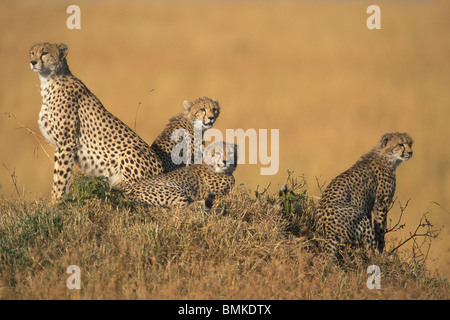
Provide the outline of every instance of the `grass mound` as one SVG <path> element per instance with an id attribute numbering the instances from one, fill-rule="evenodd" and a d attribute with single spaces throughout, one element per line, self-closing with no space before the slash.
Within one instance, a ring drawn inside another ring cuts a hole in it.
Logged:
<path id="1" fill-rule="evenodd" d="M 86 177 L 76 180 L 68 199 L 60 205 L 52 205 L 45 201 L 32 202 L 0 200 L 0 299 L 367 299 L 449 299 L 449 281 L 429 274 L 425 264 L 407 251 L 397 250 L 391 254 L 372 256 L 349 248 L 344 255 L 344 263 L 336 265 L 321 255 L 315 247 L 314 214 L 317 202 L 308 195 L 308 187 L 302 178 L 293 178 L 289 175 L 284 190 L 272 194 L 268 190 L 252 192 L 243 186 L 236 187 L 227 197 L 218 200 L 211 211 L 206 213 L 198 203 L 185 208 L 161 209 L 143 208 L 126 205 L 126 194 L 119 189 L 113 191 L 101 178 L 90 181 Z M 67 289 L 67 268 L 72 265 L 79 266 L 81 271 L 81 290 Z M 366 268 L 375 264 L 381 269 L 381 290 L 369 290 L 366 284 L 369 275 Z"/>

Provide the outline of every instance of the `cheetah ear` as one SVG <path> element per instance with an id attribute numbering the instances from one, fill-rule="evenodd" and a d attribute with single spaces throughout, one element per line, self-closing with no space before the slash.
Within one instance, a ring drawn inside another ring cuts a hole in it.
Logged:
<path id="1" fill-rule="evenodd" d="M 387 144 L 390 139 L 391 139 L 392 135 L 388 133 L 386 134 L 384 134 L 381 139 L 380 143 L 381 147 L 383 147 L 384 148 Z"/>
<path id="2" fill-rule="evenodd" d="M 234 144 L 234 151 L 236 159 L 238 158 L 239 152 L 239 146 L 238 144 Z"/>
<path id="3" fill-rule="evenodd" d="M 239 148 L 238 144 L 234 144 L 234 158 L 235 164 L 237 164 L 239 159 Z"/>
<path id="4" fill-rule="evenodd" d="M 61 60 L 65 58 L 66 58 L 66 57 L 68 53 L 69 48 L 67 44 L 62 43 L 58 45 L 58 47 L 60 59 Z"/>
<path id="5" fill-rule="evenodd" d="M 192 107 L 191 103 L 187 100 L 186 99 L 183 103 L 184 106 L 186 111 L 190 111 L 191 107 Z"/>

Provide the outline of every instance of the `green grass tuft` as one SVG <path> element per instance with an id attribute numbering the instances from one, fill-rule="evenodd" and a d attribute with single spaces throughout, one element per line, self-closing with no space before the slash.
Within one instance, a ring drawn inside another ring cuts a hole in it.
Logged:
<path id="1" fill-rule="evenodd" d="M 110 185 L 106 177 L 102 176 L 87 176 L 81 173 L 75 173 L 68 193 L 63 196 L 64 201 L 78 203 L 82 205 L 88 200 L 95 199 L 99 199 L 111 204 L 116 207 L 121 208 L 126 208 L 131 206 L 132 204 L 126 191 L 120 188 Z"/>

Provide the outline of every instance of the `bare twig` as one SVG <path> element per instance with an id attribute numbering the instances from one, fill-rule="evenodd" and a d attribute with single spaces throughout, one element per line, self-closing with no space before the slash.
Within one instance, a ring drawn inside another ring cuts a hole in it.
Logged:
<path id="1" fill-rule="evenodd" d="M 284 185 L 281 186 L 286 188 L 286 192 L 288 191 L 291 193 L 295 193 L 298 189 L 302 189 L 306 184 L 306 182 L 303 177 L 302 181 L 298 181 L 298 179 L 296 176 L 294 179 L 293 175 L 294 171 L 289 170 L 287 171 L 288 175 L 286 181 Z M 281 192 L 281 187 L 280 190 Z"/>
<path id="2" fill-rule="evenodd" d="M 418 262 L 419 263 L 424 264 L 428 257 L 429 252 L 431 247 L 431 239 L 424 237 L 422 243 L 419 244 L 415 237 L 413 240 L 413 247 L 412 245 L 413 256 L 414 260 Z M 421 248 L 428 240 L 428 244 L 426 252 L 424 253 Z"/>
<path id="3" fill-rule="evenodd" d="M 427 213 L 424 213 L 421 218 L 414 232 L 410 232 L 410 236 L 401 242 L 394 248 L 387 253 L 391 254 L 397 250 L 405 244 L 411 240 L 415 240 L 414 241 L 416 245 L 412 250 L 419 250 L 421 253 L 421 247 L 425 242 L 425 241 L 419 246 L 416 241 L 416 238 L 420 237 L 424 237 L 429 239 L 433 239 L 437 238 L 438 234 L 439 234 L 440 230 L 434 230 L 432 224 L 427 218 Z M 426 228 L 425 232 L 421 232 L 422 228 Z"/>
<path id="4" fill-rule="evenodd" d="M 400 202 L 399 204 L 400 208 L 400 215 L 398 220 L 396 224 L 391 228 L 386 231 L 386 233 L 394 231 L 399 230 L 405 227 L 405 224 L 400 225 L 401 220 L 403 216 L 403 214 L 409 203 L 410 199 L 409 198 L 404 206 L 402 206 Z M 391 210 L 393 206 L 396 201 L 396 199 L 395 198 L 388 210 L 389 211 Z M 392 220 L 390 220 L 390 225 L 392 222 Z"/>
<path id="5" fill-rule="evenodd" d="M 41 148 L 49 159 L 53 162 L 53 160 L 52 158 L 45 149 L 42 144 L 39 138 L 44 140 L 45 143 L 52 146 L 52 144 L 46 140 L 40 135 L 35 132 L 17 121 L 15 116 L 11 113 L 5 112 L 5 115 L 12 121 L 21 128 L 26 130 L 28 134 L 31 134 L 35 139 L 38 143 Z"/>
<path id="6" fill-rule="evenodd" d="M 264 190 L 260 193 L 259 190 L 259 184 L 257 187 L 255 191 L 255 196 L 258 198 L 263 195 L 269 190 L 271 183 L 271 181 Z"/>
<path id="7" fill-rule="evenodd" d="M 11 172 L 10 168 L 5 165 L 5 163 L 2 163 L 5 168 L 9 173 L 13 183 L 15 189 L 18 196 L 20 197 L 20 193 L 18 189 L 17 182 L 17 177 L 15 173 L 15 169 Z"/>
<path id="8" fill-rule="evenodd" d="M 142 103 L 142 101 L 139 101 L 136 111 L 134 125 L 134 130 L 136 133 L 137 123 L 137 114 L 140 107 Z M 153 88 L 148 92 L 145 94 L 149 94 L 153 92 L 154 91 L 156 90 Z"/>
<path id="9" fill-rule="evenodd" d="M 315 177 L 316 183 L 319 190 L 322 195 L 323 193 L 323 189 L 326 183 L 325 181 L 321 186 L 319 180 L 319 179 L 316 175 Z"/>
<path id="10" fill-rule="evenodd" d="M 440 204 L 437 202 L 434 201 L 430 202 L 438 206 L 442 209 L 448 214 L 450 214 L 450 211 L 445 208 Z"/>

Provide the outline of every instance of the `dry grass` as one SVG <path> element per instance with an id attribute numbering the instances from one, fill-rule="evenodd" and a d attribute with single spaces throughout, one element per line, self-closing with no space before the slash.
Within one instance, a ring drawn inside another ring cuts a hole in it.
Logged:
<path id="1" fill-rule="evenodd" d="M 160 210 L 144 210 L 140 208 L 117 209 L 108 202 L 91 199 L 86 200 L 84 205 L 67 202 L 52 207 L 43 201 L 32 202 L 0 200 L 0 284 L 0 299 L 402 299 L 449 299 L 449 281 L 434 276 L 419 262 L 406 252 L 380 256 L 369 256 L 351 251 L 341 265 L 335 265 L 318 253 L 311 240 L 314 228 L 315 201 L 310 198 L 302 179 L 292 180 L 288 187 L 298 186 L 288 201 L 290 206 L 279 205 L 289 198 L 281 198 L 268 192 L 256 196 L 242 186 L 227 197 L 219 201 L 210 213 L 205 213 L 196 204 L 186 209 Z M 369 290 L 366 286 L 368 265 L 378 265 L 382 273 L 381 290 Z M 68 290 L 66 285 L 68 265 L 78 265 L 81 269 L 81 290 Z"/>
<path id="2" fill-rule="evenodd" d="M 133 128 L 137 112 L 136 131 L 150 143 L 163 128 L 168 118 L 181 110 L 183 100 L 206 95 L 218 99 L 223 106 L 216 127 L 222 130 L 229 128 L 280 129 L 280 171 L 275 177 L 259 175 L 260 164 L 240 166 L 236 173 L 237 181 L 255 190 L 258 185 L 276 188 L 283 182 L 288 168 L 306 176 L 312 195 L 319 196 L 320 192 L 313 182 L 318 176 L 321 184 L 327 182 L 354 163 L 359 156 L 370 149 L 384 132 L 407 131 L 415 140 L 413 159 L 398 169 L 397 200 L 403 204 L 410 199 L 405 221 L 413 227 L 425 211 L 437 227 L 450 224 L 450 158 L 448 120 L 450 113 L 450 61 L 448 57 L 450 46 L 449 3 L 445 1 L 388 2 L 380 4 L 382 12 L 382 30 L 370 31 L 365 27 L 367 2 L 347 2 L 187 2 L 79 1 L 82 13 L 82 30 L 66 29 L 68 1 L 0 1 L 0 57 L 2 64 L 0 76 L 0 186 L 5 199 L 39 203 L 50 196 L 52 163 L 34 137 L 7 117 L 4 112 L 13 113 L 18 122 L 38 133 L 37 118 L 41 102 L 37 75 L 30 71 L 27 52 L 33 43 L 44 41 L 65 42 L 70 45 L 69 64 L 72 70 L 99 97 L 106 107 Z M 450 277 L 450 229 L 445 227 L 429 254 L 428 267 L 441 276 Z M 402 229 L 389 239 L 393 244 L 407 236 L 410 230 Z M 395 222 L 401 209 L 396 205 L 389 215 Z M 51 157 L 54 150 L 40 141 Z"/>

